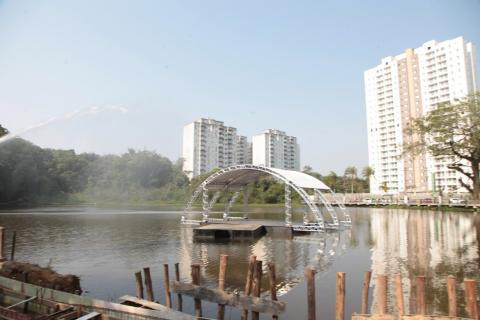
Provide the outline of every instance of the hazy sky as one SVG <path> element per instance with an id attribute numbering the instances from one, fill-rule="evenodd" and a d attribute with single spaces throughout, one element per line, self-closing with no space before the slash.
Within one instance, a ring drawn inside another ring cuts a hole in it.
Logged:
<path id="1" fill-rule="evenodd" d="M 298 137 L 301 147 L 301 163 L 324 173 L 334 170 L 341 174 L 347 165 L 363 166 L 367 164 L 367 141 L 363 78 L 363 71 L 377 65 L 384 56 L 399 54 L 408 47 L 417 47 L 431 39 L 442 40 L 462 36 L 480 46 L 480 0 L 382 1 L 263 1 L 117 1 L 4 1 L 0 1 L 0 124 L 15 132 L 82 108 L 115 106 L 128 108 L 127 114 L 110 109 L 94 114 L 81 113 L 76 118 L 48 124 L 23 136 L 41 146 L 74 149 L 79 152 L 120 153 L 130 148 L 154 150 L 174 160 L 181 156 L 182 126 L 200 117 L 211 117 L 238 128 L 239 133 L 249 137 L 267 128 L 276 128 Z"/>

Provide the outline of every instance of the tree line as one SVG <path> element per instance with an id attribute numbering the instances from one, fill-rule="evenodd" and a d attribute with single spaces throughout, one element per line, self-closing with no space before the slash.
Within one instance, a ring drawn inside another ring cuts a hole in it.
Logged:
<path id="1" fill-rule="evenodd" d="M 77 154 L 72 150 L 43 149 L 23 139 L 17 138 L 0 144 L 0 206 L 32 205 L 40 203 L 65 202 L 101 202 L 128 203 L 153 201 L 169 203 L 184 203 L 194 189 L 208 174 L 189 180 L 182 171 L 182 160 L 174 162 L 152 151 L 136 151 L 132 149 L 121 155 L 100 155 L 88 153 Z M 460 100 L 440 104 L 424 116 L 413 120 L 405 132 L 418 138 L 403 146 L 405 152 L 412 154 L 425 152 L 448 162 L 448 167 L 464 176 L 458 182 L 472 194 L 474 199 L 480 199 L 480 93 L 477 92 Z M 332 171 L 323 176 L 313 170 L 310 166 L 306 166 L 302 171 L 320 179 L 337 193 L 361 193 L 369 191 L 369 178 L 375 173 L 371 167 L 365 167 L 359 175 L 357 168 L 349 166 L 341 177 Z M 259 203 L 275 203 L 282 202 L 284 197 L 283 185 L 272 179 L 261 179 L 248 188 L 250 202 Z M 0 137 L 8 134 L 8 130 L 0 125 Z M 388 190 L 386 183 L 382 183 L 381 189 Z M 298 200 L 294 194 L 294 200 Z"/>
<path id="2" fill-rule="evenodd" d="M 100 155 L 92 153 L 77 153 L 73 150 L 59 150 L 39 147 L 19 137 L 0 144 L 0 206 L 7 207 L 62 203 L 108 203 L 112 204 L 159 203 L 185 203 L 195 189 L 211 172 L 194 178 L 190 181 L 182 171 L 182 160 L 173 161 L 152 151 L 138 151 L 131 149 L 120 155 Z M 323 176 L 306 166 L 303 171 L 319 178 L 337 192 L 368 192 L 368 182 L 357 176 L 356 168 L 349 166 L 342 177 L 333 172 Z M 263 178 L 248 187 L 249 203 L 282 203 L 284 199 L 284 185 L 270 178 Z M 9 133 L 0 124 L 0 136 Z M 292 194 L 294 201 L 301 201 L 296 195 Z"/>

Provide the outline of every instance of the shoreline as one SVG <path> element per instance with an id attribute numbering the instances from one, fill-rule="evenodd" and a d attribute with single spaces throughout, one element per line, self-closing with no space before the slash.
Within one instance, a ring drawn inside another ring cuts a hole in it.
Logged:
<path id="1" fill-rule="evenodd" d="M 17 211 L 28 210 L 32 210 L 42 208 L 46 209 L 51 208 L 63 208 L 69 212 L 68 208 L 88 208 L 111 209 L 145 210 L 168 211 L 175 211 L 182 212 L 185 206 L 185 203 L 151 203 L 147 202 L 137 203 L 117 203 L 105 202 L 103 203 L 41 203 L 33 205 L 29 205 L 10 207 L 0 207 L 0 212 L 11 210 Z M 443 212 L 461 212 L 480 213 L 480 206 L 461 206 L 424 204 L 424 205 L 417 204 L 413 205 L 393 204 L 345 204 L 346 207 L 353 208 L 399 209 L 412 210 L 425 210 Z M 284 205 L 274 204 L 249 204 L 249 209 L 257 210 L 258 209 L 265 209 L 280 210 L 284 209 Z M 220 211 L 224 209 L 224 204 L 216 204 L 211 211 Z M 233 211 L 243 211 L 243 205 L 235 205 L 231 207 Z M 293 209 L 298 209 L 304 207 L 298 203 L 292 205 Z M 193 211 L 201 211 L 201 207 L 193 207 Z"/>

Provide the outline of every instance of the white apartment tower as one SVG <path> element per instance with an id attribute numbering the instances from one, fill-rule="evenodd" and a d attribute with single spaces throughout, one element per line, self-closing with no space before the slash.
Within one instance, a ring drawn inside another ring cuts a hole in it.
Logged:
<path id="1" fill-rule="evenodd" d="M 269 167 L 292 170 L 300 170 L 300 157 L 299 146 L 297 142 L 297 138 L 292 136 L 287 136 L 284 131 L 270 129 L 252 137 L 252 163 L 255 165 L 261 165 Z"/>
<path id="2" fill-rule="evenodd" d="M 213 169 L 227 167 L 236 164 L 237 139 L 238 139 L 236 128 L 225 126 L 223 122 L 210 119 L 206 119 L 202 118 L 185 126 L 183 130 L 183 156 L 184 162 L 183 167 L 183 171 L 191 178 L 207 172 Z"/>
<path id="3" fill-rule="evenodd" d="M 402 155 L 402 145 L 420 138 L 408 134 L 406 129 L 411 121 L 436 107 L 440 103 L 462 98 L 478 89 L 476 74 L 476 60 L 475 49 L 472 43 L 459 37 L 454 39 L 441 42 L 430 41 L 415 49 L 408 49 L 400 55 L 383 58 L 380 65 L 366 71 L 364 75 L 367 116 L 369 163 L 376 173 L 370 179 L 371 193 L 426 192 L 434 189 L 446 191 L 463 191 L 458 181 L 460 175 L 455 171 L 447 168 L 448 159 L 434 158 L 427 154 L 421 154 L 417 156 Z"/>

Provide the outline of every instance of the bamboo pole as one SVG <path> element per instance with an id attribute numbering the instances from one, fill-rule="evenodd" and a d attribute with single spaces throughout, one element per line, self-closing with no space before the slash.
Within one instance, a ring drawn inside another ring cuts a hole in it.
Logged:
<path id="1" fill-rule="evenodd" d="M 447 286 L 448 302 L 449 316 L 452 317 L 456 317 L 457 315 L 457 310 L 456 312 L 457 307 L 456 302 L 456 279 L 455 277 L 451 275 L 447 277 Z"/>
<path id="2" fill-rule="evenodd" d="M 5 228 L 2 226 L 0 226 L 0 262 L 2 262 L 6 260 L 5 253 Z"/>
<path id="3" fill-rule="evenodd" d="M 141 272 L 136 272 L 135 275 L 136 280 L 136 284 L 137 298 L 142 299 L 144 299 L 144 290 L 142 280 L 142 276 Z"/>
<path id="4" fill-rule="evenodd" d="M 476 285 L 476 281 L 472 279 L 464 279 L 465 290 L 466 302 L 466 310 L 469 317 L 470 318 L 474 319 L 478 319 L 479 315 L 478 313 L 477 298 Z"/>
<path id="5" fill-rule="evenodd" d="M 153 287 L 151 278 L 150 269 L 149 267 L 145 267 L 144 269 L 143 267 L 144 277 L 145 278 L 144 280 L 146 291 L 146 299 L 150 301 L 154 301 Z"/>
<path id="6" fill-rule="evenodd" d="M 169 272 L 169 268 L 168 264 L 164 264 L 164 280 L 166 305 L 168 308 L 172 308 L 171 293 L 170 289 Z"/>
<path id="7" fill-rule="evenodd" d="M 316 312 L 315 285 L 315 276 L 316 270 L 312 268 L 306 267 L 305 272 L 307 283 L 307 294 L 308 314 L 307 319 L 310 320 L 315 320 L 316 318 Z"/>
<path id="8" fill-rule="evenodd" d="M 426 313 L 425 289 L 425 280 L 426 282 L 425 276 L 417 276 L 416 281 L 416 314 L 425 315 Z"/>
<path id="9" fill-rule="evenodd" d="M 252 289 L 254 298 L 255 297 L 260 297 L 261 289 L 262 269 L 262 261 L 260 260 L 256 260 L 255 263 L 254 278 L 253 285 L 253 289 Z M 259 312 L 256 312 L 252 311 L 252 320 L 258 320 L 259 318 Z"/>
<path id="10" fill-rule="evenodd" d="M 384 275 L 377 275 L 376 284 L 377 282 L 377 298 L 378 300 L 377 305 L 377 313 L 382 315 L 387 314 L 388 309 L 387 306 L 387 277 Z"/>
<path id="11" fill-rule="evenodd" d="M 336 315 L 335 319 L 338 320 L 344 320 L 345 306 L 345 273 L 343 272 L 337 272 L 336 279 Z"/>
<path id="12" fill-rule="evenodd" d="M 219 280 L 219 290 L 224 290 L 225 286 L 225 281 L 226 271 L 228 260 L 228 255 L 221 255 L 220 258 Z M 218 304 L 217 318 L 220 320 L 224 320 L 225 310 L 225 305 Z"/>
<path id="13" fill-rule="evenodd" d="M 11 252 L 10 261 L 14 261 L 16 245 L 16 231 L 13 231 L 12 237 Z"/>
<path id="14" fill-rule="evenodd" d="M 177 294 L 177 307 L 179 311 L 182 311 L 183 307 L 183 301 L 182 296 L 181 294 Z M 179 263 L 175 263 L 175 275 L 176 281 L 180 282 L 180 278 Z"/>
<path id="15" fill-rule="evenodd" d="M 371 271 L 366 271 L 364 274 L 363 288 L 362 291 L 361 310 L 361 314 L 366 314 L 369 312 L 368 311 L 369 289 L 371 277 Z"/>
<path id="16" fill-rule="evenodd" d="M 200 286 L 200 265 L 198 264 L 192 264 L 191 267 L 191 272 L 192 284 Z M 201 300 L 199 299 L 194 299 L 195 311 L 195 316 L 201 318 L 202 316 L 202 311 Z"/>
<path id="17" fill-rule="evenodd" d="M 247 274 L 244 293 L 246 297 L 247 296 L 251 295 L 252 291 L 253 277 L 255 266 L 256 257 L 257 256 L 254 255 L 250 256 Z M 247 320 L 248 318 L 248 310 L 244 309 L 242 313 L 241 319 L 243 320 Z"/>
<path id="18" fill-rule="evenodd" d="M 398 316 L 402 316 L 405 314 L 404 303 L 403 291 L 402 282 L 402 278 L 400 273 L 395 274 L 395 291 L 396 309 Z"/>
<path id="19" fill-rule="evenodd" d="M 279 299 L 277 299 L 276 280 L 276 273 L 275 264 L 269 262 L 268 265 L 269 272 L 270 288 L 271 297 L 272 301 L 276 301 Z M 272 315 L 272 319 L 274 320 L 278 319 L 278 316 L 276 315 Z"/>

